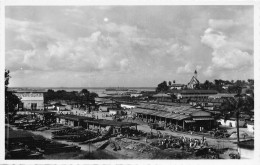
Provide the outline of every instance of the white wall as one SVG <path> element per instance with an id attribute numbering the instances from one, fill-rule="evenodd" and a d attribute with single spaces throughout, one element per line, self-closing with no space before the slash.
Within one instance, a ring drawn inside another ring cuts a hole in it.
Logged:
<path id="1" fill-rule="evenodd" d="M 250 132 L 254 133 L 254 125 L 248 124 L 247 125 L 247 130 Z"/>
<path id="2" fill-rule="evenodd" d="M 122 111 L 120 110 L 111 110 L 110 109 L 109 114 L 113 115 L 122 114 Z"/>
<path id="3" fill-rule="evenodd" d="M 121 107 L 125 109 L 132 109 L 137 107 L 134 105 L 121 104 Z"/>
<path id="4" fill-rule="evenodd" d="M 236 121 L 234 120 L 228 120 L 224 121 L 224 119 L 221 119 L 217 121 L 221 123 L 221 125 L 229 127 L 236 127 Z M 239 123 L 239 127 L 240 127 L 244 126 L 245 122 L 245 121 L 240 120 Z"/>
<path id="5" fill-rule="evenodd" d="M 31 109 L 31 105 L 32 103 L 36 103 L 37 105 L 36 109 L 44 109 L 44 104 L 43 100 L 21 100 L 23 103 L 23 107 L 27 109 Z"/>

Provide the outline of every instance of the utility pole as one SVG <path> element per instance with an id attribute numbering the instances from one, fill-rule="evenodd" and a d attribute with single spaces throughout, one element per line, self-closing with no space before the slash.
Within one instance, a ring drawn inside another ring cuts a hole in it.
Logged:
<path id="1" fill-rule="evenodd" d="M 242 105 L 241 104 L 241 98 L 240 91 L 238 95 L 238 100 L 236 104 L 236 121 L 237 125 L 236 123 L 237 131 L 237 143 L 241 142 L 240 141 L 239 134 L 239 120 L 240 110 L 241 106 L 244 106 Z"/>
<path id="2" fill-rule="evenodd" d="M 239 136 L 239 109 L 238 107 L 236 114 L 237 130 L 237 143 L 241 142 L 240 141 Z M 239 99 L 240 101 L 240 98 Z"/>

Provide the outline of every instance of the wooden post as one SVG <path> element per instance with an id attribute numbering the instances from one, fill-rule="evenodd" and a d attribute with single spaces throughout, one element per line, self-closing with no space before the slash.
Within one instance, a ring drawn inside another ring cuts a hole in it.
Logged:
<path id="1" fill-rule="evenodd" d="M 239 110 L 238 108 L 236 116 L 237 124 L 236 122 L 237 132 L 237 143 L 241 142 L 240 141 L 239 134 Z"/>

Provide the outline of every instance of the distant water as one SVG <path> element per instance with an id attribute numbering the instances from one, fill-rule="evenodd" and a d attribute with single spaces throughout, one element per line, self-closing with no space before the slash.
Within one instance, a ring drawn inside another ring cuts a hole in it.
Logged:
<path id="1" fill-rule="evenodd" d="M 67 89 L 61 88 L 54 88 L 53 90 L 55 91 L 60 90 L 64 90 L 69 92 L 74 91 L 78 91 L 78 92 L 82 90 L 82 89 L 86 89 L 91 92 L 97 93 L 99 95 L 105 93 L 107 93 L 105 89 L 107 88 L 65 88 Z M 137 90 L 138 92 L 145 91 L 155 91 L 155 88 L 135 88 L 131 87 L 133 88 L 127 88 L 130 90 Z M 118 90 L 117 92 L 119 93 Z"/>
<path id="2" fill-rule="evenodd" d="M 88 91 L 98 93 L 96 94 L 101 94 L 106 92 L 106 88 L 109 88 L 107 87 L 76 87 L 72 88 L 68 87 L 58 87 L 60 88 L 54 87 L 46 87 L 48 88 L 42 87 L 16 87 L 12 89 L 30 89 L 41 90 L 48 91 L 46 90 L 51 89 L 55 91 L 62 90 L 64 90 L 68 92 L 76 91 L 79 92 L 83 89 L 87 89 Z M 144 91 L 155 91 L 156 88 L 154 87 L 125 87 L 130 90 L 135 90 L 139 92 Z"/>

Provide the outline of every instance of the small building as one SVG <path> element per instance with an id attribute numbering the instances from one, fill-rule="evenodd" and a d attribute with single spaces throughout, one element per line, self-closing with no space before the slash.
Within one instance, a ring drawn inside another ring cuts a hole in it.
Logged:
<path id="1" fill-rule="evenodd" d="M 60 103 L 56 103 L 55 105 L 55 109 L 57 109 L 57 111 L 64 110 L 66 109 L 66 105 L 64 105 Z"/>
<path id="2" fill-rule="evenodd" d="M 56 111 L 49 111 L 45 110 L 43 111 L 30 111 L 30 114 L 34 116 L 34 118 L 38 119 L 43 123 L 55 123 L 55 117 Z"/>
<path id="3" fill-rule="evenodd" d="M 213 118 L 211 113 L 203 111 L 196 111 L 198 112 L 194 112 L 190 114 L 192 116 L 192 120 L 195 121 L 194 124 L 190 125 L 190 127 L 196 126 L 195 127 L 196 131 L 202 131 L 206 129 L 207 130 L 209 130 L 216 125 L 214 118 Z M 191 131 L 191 128 L 190 129 Z"/>
<path id="4" fill-rule="evenodd" d="M 184 88 L 186 86 L 183 84 L 172 84 L 170 87 L 171 90 L 180 90 Z"/>
<path id="5" fill-rule="evenodd" d="M 55 105 L 51 104 L 47 104 L 49 105 L 45 105 L 45 109 L 50 110 L 54 110 L 55 109 Z"/>
<path id="6" fill-rule="evenodd" d="M 231 118 L 227 120 L 221 119 L 217 121 L 220 122 L 221 125 L 228 127 L 236 127 L 237 125 L 236 119 L 235 118 Z M 239 119 L 239 127 L 243 127 L 245 124 L 245 120 L 243 119 Z"/>
<path id="7" fill-rule="evenodd" d="M 151 97 L 156 98 L 157 101 L 160 102 L 172 102 L 172 98 L 171 95 L 164 93 L 159 93 L 154 95 Z"/>
<path id="8" fill-rule="evenodd" d="M 66 115 L 72 114 L 72 111 L 67 109 L 63 109 L 65 110 L 61 110 L 57 111 L 57 114 Z"/>
<path id="9" fill-rule="evenodd" d="M 93 118 L 83 116 L 69 115 L 63 115 L 59 114 L 55 116 L 56 118 L 56 123 L 62 124 L 74 127 L 77 126 L 82 126 L 83 121 L 86 120 L 93 120 Z"/>
<path id="10" fill-rule="evenodd" d="M 131 109 L 136 108 L 136 105 L 130 104 L 123 103 L 125 104 L 121 104 L 121 107 L 124 109 Z"/>
<path id="11" fill-rule="evenodd" d="M 44 108 L 44 92 L 39 90 L 32 90 L 26 89 L 28 90 L 20 90 L 14 91 L 14 93 L 19 99 L 20 97 L 21 102 L 18 106 L 18 110 L 43 110 Z"/>
<path id="12" fill-rule="evenodd" d="M 123 112 L 125 112 L 121 109 L 110 109 L 109 112 L 110 115 L 123 115 Z"/>
<path id="13" fill-rule="evenodd" d="M 140 93 L 139 93 L 132 93 L 131 92 L 130 97 L 140 97 L 144 95 Z"/>
<path id="14" fill-rule="evenodd" d="M 99 109 L 98 107 L 99 111 L 105 112 L 109 112 L 110 109 L 115 109 L 120 108 L 120 104 L 114 101 L 110 100 L 108 101 L 107 101 L 103 103 L 99 104 Z"/>
<path id="15" fill-rule="evenodd" d="M 101 130 L 109 126 L 112 128 L 113 128 L 113 134 L 117 133 L 121 133 L 130 128 L 131 127 L 135 127 L 136 131 L 137 129 L 137 123 L 123 122 L 119 122 L 111 120 L 99 119 L 94 119 L 92 120 L 84 120 L 83 125 L 84 128 L 95 130 L 96 129 Z"/>

